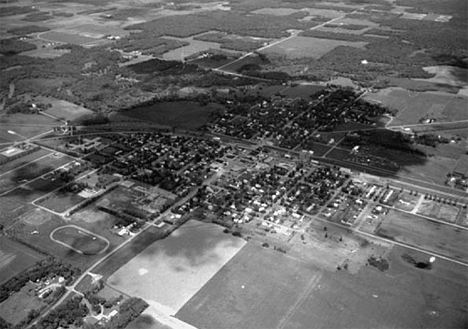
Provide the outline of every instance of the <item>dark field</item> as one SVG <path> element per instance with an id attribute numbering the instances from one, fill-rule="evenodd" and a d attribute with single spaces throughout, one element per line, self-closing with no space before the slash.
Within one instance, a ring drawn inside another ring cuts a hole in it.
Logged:
<path id="1" fill-rule="evenodd" d="M 384 273 L 371 266 L 363 267 L 357 274 L 353 275 L 346 271 L 334 272 L 322 272 L 314 267 L 290 258 L 276 251 L 263 249 L 249 244 L 240 252 L 205 285 L 175 316 L 199 328 L 383 328 L 459 328 L 468 323 L 465 309 L 468 297 L 466 268 L 443 260 L 437 260 L 431 270 L 418 269 L 402 260 L 401 255 L 408 251 L 395 246 L 389 256 L 390 269 Z M 409 252 L 415 258 L 426 260 L 427 255 L 415 252 Z"/>
<path id="2" fill-rule="evenodd" d="M 152 122 L 161 125 L 180 128 L 195 129 L 207 123 L 212 112 L 220 111 L 222 107 L 215 104 L 209 104 L 205 106 L 202 106 L 195 102 L 184 101 L 180 102 L 167 102 L 159 103 L 149 106 L 144 106 L 119 113 L 122 115 L 132 119 L 137 119 L 143 121 Z"/>

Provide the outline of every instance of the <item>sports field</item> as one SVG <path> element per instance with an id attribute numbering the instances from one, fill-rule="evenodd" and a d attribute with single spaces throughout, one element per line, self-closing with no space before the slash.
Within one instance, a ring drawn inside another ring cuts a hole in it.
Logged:
<path id="1" fill-rule="evenodd" d="M 384 237 L 429 251 L 459 260 L 468 263 L 468 250 L 467 246 L 468 236 L 468 230 L 455 227 L 432 221 L 410 214 L 394 210 L 391 210 L 383 221 L 376 233 L 380 236 Z"/>
<path id="2" fill-rule="evenodd" d="M 143 251 L 112 275 L 108 280 L 109 285 L 127 294 L 140 297 L 149 303 L 158 304 L 167 313 L 174 314 L 209 280 L 245 245 L 245 241 L 222 232 L 222 227 L 212 224 L 202 223 L 194 220 L 190 220 L 164 240 L 157 241 Z"/>
<path id="3" fill-rule="evenodd" d="M 77 226 L 73 225 L 67 225 L 56 229 L 50 234 L 50 237 L 53 241 L 63 245 L 79 253 L 86 255 L 90 255 L 101 254 L 107 249 L 109 245 L 109 241 L 89 231 Z"/>
<path id="4" fill-rule="evenodd" d="M 344 270 L 333 273 L 316 269 L 310 262 L 306 263 L 294 260 L 287 255 L 249 243 L 227 264 L 177 313 L 176 317 L 198 328 L 254 328 L 259 329 L 290 328 L 460 328 L 466 319 L 465 306 L 468 296 L 467 283 L 468 275 L 464 267 L 438 259 L 430 271 L 418 269 L 403 261 L 401 255 L 408 250 L 397 247 L 393 248 L 388 257 L 391 269 L 382 272 L 371 266 L 364 266 L 356 275 Z M 412 256 L 421 260 L 427 260 L 427 255 L 411 251 Z"/>

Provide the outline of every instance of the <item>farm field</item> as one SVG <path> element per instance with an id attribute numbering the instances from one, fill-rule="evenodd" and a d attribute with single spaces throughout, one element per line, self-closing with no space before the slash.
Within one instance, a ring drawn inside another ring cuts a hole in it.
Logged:
<path id="1" fill-rule="evenodd" d="M 43 157 L 48 155 L 52 153 L 48 150 L 46 150 L 41 148 L 34 152 L 17 159 L 11 161 L 4 164 L 0 166 L 0 178 L 6 173 L 10 171 L 15 170 L 29 163 L 29 162 L 36 161 L 42 157 Z"/>
<path id="2" fill-rule="evenodd" d="M 189 42 L 189 45 L 170 50 L 171 51 L 165 52 L 161 57 L 166 60 L 177 60 L 179 61 L 187 56 L 189 56 L 200 52 L 207 51 L 210 49 L 220 49 L 221 44 L 220 43 L 204 41 L 200 40 L 195 40 L 192 37 L 188 38 L 181 38 L 180 40 L 182 43 Z M 165 38 L 176 40 L 180 39 L 167 37 Z"/>
<path id="3" fill-rule="evenodd" d="M 402 260 L 401 256 L 409 251 L 403 248 L 394 247 L 388 257 L 390 269 L 383 273 L 371 266 L 364 266 L 356 275 L 346 271 L 331 272 L 321 270 L 270 249 L 265 249 L 250 243 L 227 264 L 177 313 L 176 317 L 199 328 L 303 328 L 312 326 L 318 328 L 384 328 L 388 327 L 403 328 L 458 328 L 466 318 L 463 306 L 468 296 L 468 292 L 466 288 L 467 274 L 464 267 L 441 260 L 436 262 L 430 271 L 417 269 Z M 427 260 L 427 255 L 410 251 L 412 257 L 423 260 Z"/>
<path id="4" fill-rule="evenodd" d="M 44 258 L 44 256 L 23 245 L 8 239 L 2 236 L 0 239 L 0 284 L 7 280 L 11 277 L 17 274 L 22 272 L 26 269 L 33 265 L 38 261 Z"/>
<path id="5" fill-rule="evenodd" d="M 466 112 L 466 100 L 450 94 L 444 93 L 423 92 L 411 91 L 399 88 L 388 88 L 375 93 L 365 95 L 364 99 L 381 102 L 385 106 L 399 111 L 388 127 L 403 125 L 419 124 L 421 119 L 427 119 L 431 118 L 435 119 L 439 122 L 447 122 L 452 121 L 467 120 L 468 116 Z"/>
<path id="6" fill-rule="evenodd" d="M 91 36 L 91 34 L 87 34 L 87 36 L 80 34 L 70 33 L 59 31 L 49 31 L 41 34 L 40 37 L 41 39 L 47 41 L 66 44 L 85 45 L 93 43 L 105 43 L 110 40 L 100 39 L 100 35 L 95 35 Z"/>
<path id="7" fill-rule="evenodd" d="M 179 128 L 195 129 L 208 122 L 211 113 L 219 111 L 223 108 L 218 105 L 210 104 L 201 107 L 198 103 L 186 101 L 180 102 L 164 102 L 149 106 L 143 106 L 121 113 L 129 118 L 152 122 L 162 125 L 169 126 L 175 126 Z"/>
<path id="8" fill-rule="evenodd" d="M 61 166 L 66 164 L 72 161 L 71 157 L 61 155 L 58 157 L 53 155 L 49 155 L 51 156 L 44 157 L 38 161 L 32 162 L 9 173 L 0 176 L 0 194 L 12 189 L 20 184 L 33 180 L 43 175 L 56 169 Z"/>
<path id="9" fill-rule="evenodd" d="M 109 245 L 109 241 L 83 228 L 73 225 L 67 225 L 56 229 L 52 232 L 50 236 L 53 241 L 63 245 L 79 253 L 86 255 L 90 255 L 101 254 L 107 249 Z"/>
<path id="10" fill-rule="evenodd" d="M 265 54 L 272 53 L 283 55 L 289 58 L 300 58 L 309 57 L 314 59 L 318 59 L 332 50 L 339 46 L 347 46 L 359 48 L 362 48 L 368 43 L 364 42 L 354 42 L 308 37 L 297 36 L 273 46 L 272 46 L 260 51 Z"/>
<path id="11" fill-rule="evenodd" d="M 245 245 L 245 241 L 222 232 L 223 228 L 217 225 L 202 223 L 194 220 L 190 220 L 174 232 L 167 239 L 157 241 L 138 255 L 112 275 L 107 281 L 110 286 L 133 296 L 137 296 L 149 302 L 155 302 L 161 305 L 173 315 L 227 262 Z"/>
<path id="12" fill-rule="evenodd" d="M 399 242 L 413 246 L 468 263 L 468 250 L 466 247 L 466 241 L 468 241 L 468 230 L 458 228 L 432 221 L 411 214 L 400 212 L 395 210 L 391 210 L 384 219 L 376 232 L 377 235 Z"/>
<path id="13" fill-rule="evenodd" d="M 286 96 L 287 97 L 293 98 L 300 97 L 300 98 L 307 99 L 311 96 L 324 89 L 324 87 L 320 85 L 297 85 L 299 86 L 294 86 L 286 88 L 284 88 L 281 92 L 281 94 Z"/>
<path id="14" fill-rule="evenodd" d="M 286 323 L 286 327 L 299 329 L 312 323 L 318 328 L 418 328 L 460 328 L 466 320 L 464 305 L 468 296 L 467 283 L 467 274 L 465 268 L 449 262 L 438 260 L 430 271 L 417 269 L 402 260 L 402 255 L 409 253 L 413 258 L 423 261 L 427 261 L 427 255 L 411 251 L 395 246 L 388 257 L 390 269 L 384 272 L 379 272 L 376 268 L 369 266 L 363 267 L 357 275 L 352 275 L 345 271 L 337 272 L 331 275 L 322 276 L 317 288 L 299 303 L 299 307 L 291 315 Z"/>

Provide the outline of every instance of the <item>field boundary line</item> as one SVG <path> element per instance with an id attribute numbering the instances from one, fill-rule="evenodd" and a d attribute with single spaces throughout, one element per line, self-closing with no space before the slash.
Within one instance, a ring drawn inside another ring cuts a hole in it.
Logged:
<path id="1" fill-rule="evenodd" d="M 24 167 L 30 164 L 41 160 L 47 157 L 51 156 L 51 153 L 49 153 L 43 156 L 28 162 L 22 165 L 4 173 L 0 174 L 0 178 L 1 177 L 15 171 Z"/>

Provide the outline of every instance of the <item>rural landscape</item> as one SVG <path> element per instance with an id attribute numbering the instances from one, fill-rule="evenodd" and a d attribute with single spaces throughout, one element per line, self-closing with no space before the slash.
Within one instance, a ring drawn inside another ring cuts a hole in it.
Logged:
<path id="1" fill-rule="evenodd" d="M 180 329 L 419 328 L 468 328 L 468 33 L 468 3 L 464 0 L 198 0 L 0 0 L 0 329 Z"/>

